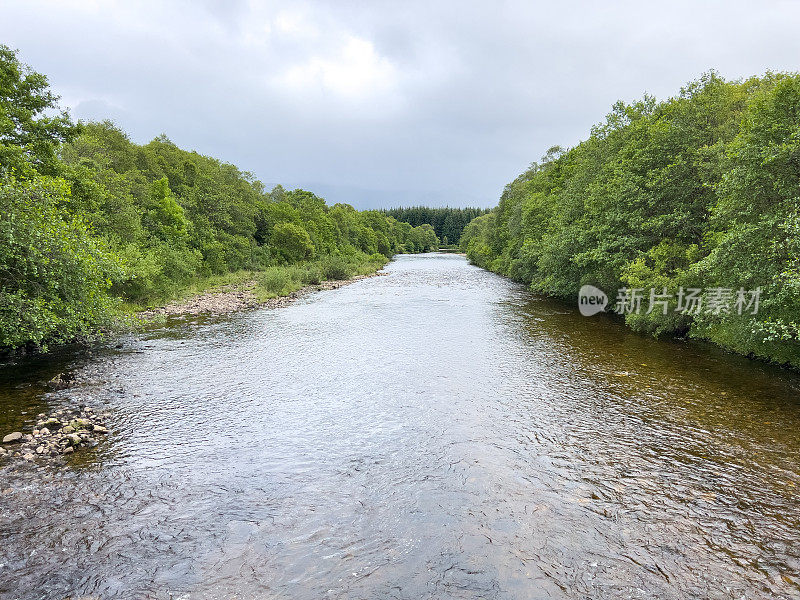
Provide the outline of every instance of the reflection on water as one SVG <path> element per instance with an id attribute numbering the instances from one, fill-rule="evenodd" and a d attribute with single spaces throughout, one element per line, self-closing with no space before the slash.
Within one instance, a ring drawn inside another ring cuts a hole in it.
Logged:
<path id="1" fill-rule="evenodd" d="M 220 320 L 178 324 L 129 339 L 94 356 L 66 355 L 62 361 L 23 361 L 1 372 L 2 433 L 18 428 L 45 408 L 80 402 L 110 408 L 113 433 L 99 448 L 71 457 L 68 466 L 10 464 L 0 470 L 0 597 L 43 598 L 93 594 L 101 597 L 274 598 L 791 598 L 800 595 L 800 409 L 798 376 L 693 344 L 657 342 L 634 335 L 605 317 L 584 318 L 567 307 L 532 296 L 517 285 L 470 266 L 459 255 L 402 256 L 388 266 L 388 275 L 308 297 L 285 309 L 256 311 Z M 66 366 L 76 368 L 84 386 L 46 395 L 41 383 Z"/>

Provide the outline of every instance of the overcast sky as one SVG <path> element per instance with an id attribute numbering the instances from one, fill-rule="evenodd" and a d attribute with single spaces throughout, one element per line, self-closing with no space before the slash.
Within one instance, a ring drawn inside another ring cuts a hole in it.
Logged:
<path id="1" fill-rule="evenodd" d="M 601 121 L 615 99 L 633 100 L 648 92 L 661 99 L 677 94 L 681 86 L 712 67 L 729 79 L 775 70 L 800 71 L 800 3 L 791 1 L 547 2 L 394 1 L 390 2 L 213 2 L 121 2 L 85 0 L 0 0 L 0 42 L 19 49 L 23 60 L 45 74 L 75 118 L 112 119 L 140 144 L 164 132 L 179 146 L 215 156 L 250 171 L 268 185 L 304 186 L 335 202 L 349 202 L 361 208 L 415 203 L 494 206 L 504 185 L 555 144 L 570 146 L 585 138 L 592 124 Z"/>

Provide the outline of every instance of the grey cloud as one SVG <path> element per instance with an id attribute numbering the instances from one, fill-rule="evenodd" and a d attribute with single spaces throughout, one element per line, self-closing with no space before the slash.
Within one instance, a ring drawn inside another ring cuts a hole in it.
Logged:
<path id="1" fill-rule="evenodd" d="M 504 185 L 553 144 L 572 145 L 581 140 L 617 99 L 634 100 L 647 91 L 661 98 L 677 93 L 681 85 L 712 67 L 731 79 L 774 69 L 798 70 L 800 7 L 791 2 L 672 2 L 478 3 L 452 2 L 186 2 L 105 3 L 30 1 L 5 2 L 0 41 L 20 49 L 24 60 L 46 74 L 78 118 L 112 118 L 141 143 L 165 131 L 177 144 L 235 163 L 270 184 L 279 182 L 316 189 L 331 202 L 346 201 L 364 207 L 418 202 L 493 205 Z"/>

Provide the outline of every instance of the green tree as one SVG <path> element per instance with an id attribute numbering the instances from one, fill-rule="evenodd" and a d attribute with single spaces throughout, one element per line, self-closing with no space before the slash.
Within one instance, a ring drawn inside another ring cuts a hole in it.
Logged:
<path id="1" fill-rule="evenodd" d="M 314 246 L 307 231 L 300 226 L 292 223 L 284 222 L 276 225 L 273 229 L 270 239 L 270 243 L 275 253 L 281 257 L 285 262 L 290 263 L 297 262 L 312 257 L 314 253 Z"/>
<path id="2" fill-rule="evenodd" d="M 681 287 L 762 290 L 763 298 L 758 315 L 738 314 L 731 305 L 727 312 L 690 314 L 676 311 L 677 298 L 674 294 L 666 314 L 661 310 L 627 314 L 624 321 L 635 330 L 656 335 L 686 335 L 708 339 L 737 351 L 800 367 L 800 266 L 800 144 L 800 75 L 774 74 L 729 83 L 711 71 L 662 103 L 648 96 L 631 104 L 619 102 L 584 142 L 569 150 L 554 148 L 506 187 L 493 213 L 475 219 L 463 230 L 461 245 L 473 263 L 527 283 L 535 291 L 571 300 L 583 284 L 591 284 L 612 293 L 621 287 L 675 291 Z"/>
<path id="3" fill-rule="evenodd" d="M 30 343 L 39 344 L 48 341 L 65 341 L 89 332 L 108 319 L 113 300 L 108 293 L 113 279 L 120 274 L 120 266 L 116 258 L 100 241 L 93 237 L 83 221 L 64 212 L 62 208 L 70 193 L 65 181 L 38 176 L 23 182 L 8 179 L 0 185 L 0 211 L 4 217 L 0 221 L 0 347 L 14 347 Z"/>
<path id="4" fill-rule="evenodd" d="M 57 154 L 60 143 L 73 139 L 79 130 L 64 112 L 52 117 L 46 113 L 56 110 L 58 97 L 49 90 L 47 78 L 19 61 L 16 52 L 0 44 L 0 176 L 15 173 L 18 177 L 25 176 L 33 169 L 45 174 L 55 175 L 58 171 Z"/>

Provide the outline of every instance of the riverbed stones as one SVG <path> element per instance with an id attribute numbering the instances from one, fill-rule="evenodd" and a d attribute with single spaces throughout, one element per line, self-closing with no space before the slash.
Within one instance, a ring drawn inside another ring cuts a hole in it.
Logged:
<path id="1" fill-rule="evenodd" d="M 60 390 L 65 389 L 71 386 L 75 382 L 75 378 L 74 374 L 68 373 L 61 373 L 52 378 L 48 383 L 51 388 L 55 390 Z"/>
<path id="2" fill-rule="evenodd" d="M 15 457 L 27 460 L 50 458 L 73 453 L 79 449 L 93 447 L 98 444 L 95 434 L 106 435 L 110 432 L 105 425 L 106 412 L 97 412 L 84 406 L 76 408 L 65 408 L 57 410 L 49 415 L 42 413 L 38 415 L 36 426 L 32 428 L 31 433 L 15 432 L 4 437 L 5 447 L 0 456 Z"/>
<path id="3" fill-rule="evenodd" d="M 13 432 L 3 437 L 5 438 L 1 441 L 5 444 L 16 443 L 20 443 L 23 438 L 23 434 L 20 432 Z"/>
<path id="4" fill-rule="evenodd" d="M 342 286 L 367 278 L 385 275 L 382 271 L 372 274 L 358 275 L 348 280 L 330 280 L 308 285 L 286 296 L 281 296 L 263 301 L 258 300 L 255 293 L 256 281 L 249 281 L 217 287 L 187 300 L 172 303 L 162 307 L 153 309 L 139 313 L 139 317 L 146 320 L 162 317 L 190 316 L 204 314 L 213 314 L 217 315 L 259 307 L 264 308 L 278 308 L 287 306 L 307 294 L 319 291 L 337 289 Z"/>
<path id="5" fill-rule="evenodd" d="M 52 430 L 57 430 L 62 427 L 62 423 L 58 419 L 50 417 L 44 420 L 41 420 L 38 426 L 40 429 L 45 428 Z"/>

